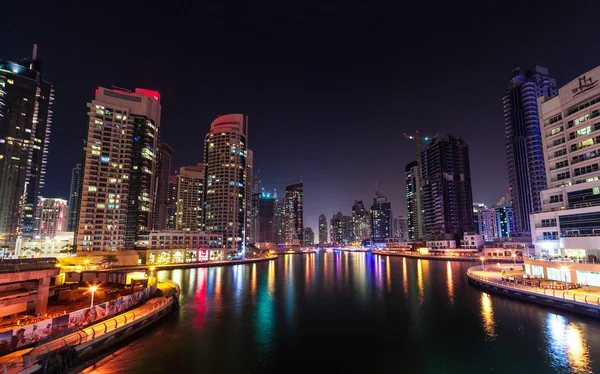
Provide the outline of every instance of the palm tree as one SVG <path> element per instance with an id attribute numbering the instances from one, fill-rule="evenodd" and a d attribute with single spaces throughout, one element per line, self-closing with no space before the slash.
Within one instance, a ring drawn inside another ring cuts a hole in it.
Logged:
<path id="1" fill-rule="evenodd" d="M 66 244 L 62 247 L 63 249 L 59 252 L 62 253 L 74 255 L 75 255 L 77 251 L 77 244 Z"/>
<path id="2" fill-rule="evenodd" d="M 42 249 L 38 247 L 33 247 L 35 248 L 30 248 L 31 251 L 35 253 L 35 257 L 39 257 L 39 254 L 42 253 Z"/>
<path id="3" fill-rule="evenodd" d="M 109 264 L 109 266 L 112 266 L 112 264 L 118 262 L 119 260 L 117 256 L 112 254 L 110 255 L 106 255 L 103 260 Z"/>

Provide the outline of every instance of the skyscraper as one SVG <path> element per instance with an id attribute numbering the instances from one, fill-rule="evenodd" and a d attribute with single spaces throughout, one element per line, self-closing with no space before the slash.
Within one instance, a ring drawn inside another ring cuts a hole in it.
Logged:
<path id="1" fill-rule="evenodd" d="M 423 226 L 422 201 L 419 197 L 419 193 L 421 190 L 421 175 L 418 161 L 413 161 L 405 166 L 405 171 L 406 191 L 406 195 L 408 219 L 408 237 L 410 241 L 418 240 L 423 238 Z"/>
<path id="2" fill-rule="evenodd" d="M 355 237 L 353 241 L 361 241 L 365 240 L 370 239 L 371 233 L 371 224 L 369 211 L 366 210 L 362 200 L 355 200 L 352 210 L 352 216 L 354 228 L 353 232 L 354 232 Z"/>
<path id="3" fill-rule="evenodd" d="M 408 220 L 406 217 L 400 216 L 398 217 L 393 219 L 394 224 L 393 225 L 394 230 L 392 236 L 403 241 L 408 241 Z"/>
<path id="4" fill-rule="evenodd" d="M 331 244 L 338 245 L 342 245 L 344 241 L 344 216 L 341 212 L 337 212 L 339 213 L 333 215 L 330 224 L 330 228 L 331 232 L 330 237 Z"/>
<path id="5" fill-rule="evenodd" d="M 50 238 L 51 239 L 55 237 L 57 232 L 67 231 L 68 215 L 68 208 L 66 200 L 57 198 L 39 198 L 39 199 L 35 213 L 34 236 L 44 239 Z"/>
<path id="6" fill-rule="evenodd" d="M 222 235 L 225 248 L 229 250 L 241 251 L 245 250 L 245 232 L 247 220 L 246 204 L 248 183 L 247 174 L 248 118 L 241 114 L 231 114 L 218 117 L 212 122 L 210 130 L 205 139 L 205 173 L 206 179 L 205 186 L 205 231 Z"/>
<path id="7" fill-rule="evenodd" d="M 304 233 L 303 224 L 303 182 L 298 183 L 286 186 L 285 199 L 285 243 L 295 243 L 297 240 L 301 242 Z"/>
<path id="8" fill-rule="evenodd" d="M 246 222 L 245 233 L 245 244 L 251 244 L 256 242 L 255 222 L 253 215 L 252 205 L 253 191 L 254 180 L 253 179 L 253 151 L 249 149 L 247 151 L 247 162 L 245 172 L 245 200 L 244 209 L 246 214 L 245 218 Z"/>
<path id="9" fill-rule="evenodd" d="M 86 134 L 84 140 L 83 173 L 76 242 L 79 250 L 90 251 L 134 249 L 140 233 L 146 232 L 151 228 L 152 206 L 154 191 L 157 152 L 161 113 L 160 94 L 156 91 L 136 88 L 134 92 L 118 89 L 109 89 L 100 86 L 96 91 L 95 99 L 88 103 L 88 120 Z"/>
<path id="10" fill-rule="evenodd" d="M 459 242 L 464 232 L 474 232 L 472 206 L 473 208 L 468 146 L 461 137 L 450 135 L 436 135 L 428 146 L 421 154 L 421 168 L 423 205 L 424 233 L 427 239 L 445 238 L 450 237 Z"/>
<path id="11" fill-rule="evenodd" d="M 176 229 L 188 231 L 203 231 L 203 212 L 202 208 L 204 200 L 204 192 L 203 194 L 205 179 L 204 164 L 198 164 L 194 166 L 181 167 L 179 175 L 177 177 L 177 188 Z"/>
<path id="12" fill-rule="evenodd" d="M 381 243 L 391 236 L 392 225 L 391 208 L 391 203 L 387 201 L 387 197 L 384 196 L 377 191 L 376 192 L 374 202 L 370 210 L 371 220 L 371 239 L 373 243 Z"/>
<path id="13" fill-rule="evenodd" d="M 77 216 L 79 212 L 79 200 L 81 185 L 81 164 L 77 163 L 75 167 L 72 171 L 70 190 L 69 198 L 68 203 L 68 218 L 67 231 L 74 232 L 77 228 Z"/>
<path id="14" fill-rule="evenodd" d="M 167 210 L 169 190 L 169 179 L 171 172 L 171 166 L 173 153 L 173 149 L 166 143 L 160 143 L 158 149 L 157 164 L 155 178 L 156 178 L 155 187 L 155 197 L 153 207 L 153 230 L 165 230 L 167 225 Z"/>
<path id="15" fill-rule="evenodd" d="M 313 246 L 315 240 L 314 233 L 311 227 L 306 227 L 305 229 L 304 227 L 304 232 L 303 245 L 308 246 Z"/>
<path id="16" fill-rule="evenodd" d="M 503 101 L 509 185 L 513 206 L 515 228 L 516 232 L 530 232 L 530 214 L 541 210 L 540 192 L 547 188 L 546 175 L 541 131 L 539 119 L 537 97 L 554 97 L 557 93 L 556 81 L 549 74 L 546 68 L 539 66 L 534 66 L 523 73 L 516 65 L 511 74 L 506 93 L 503 97 Z"/>
<path id="17" fill-rule="evenodd" d="M 178 178 L 177 175 L 169 175 L 168 180 L 168 189 L 167 198 L 166 213 L 166 217 L 165 230 L 175 230 L 177 220 L 176 216 L 177 212 L 177 193 L 178 195 L 177 186 L 177 182 Z"/>
<path id="18" fill-rule="evenodd" d="M 257 223 L 257 227 L 256 242 L 261 242 L 276 243 L 276 204 L 277 200 L 269 193 L 263 192 L 258 196 Z"/>
<path id="19" fill-rule="evenodd" d="M 44 185 L 52 119 L 52 106 L 54 99 L 54 92 L 52 84 L 42 79 L 42 61 L 36 59 L 37 47 L 35 45 L 32 59 L 15 62 L 0 60 L 0 226 L 0 233 L 6 233 L 16 239 L 17 234 L 32 234 L 34 226 L 35 210 L 39 194 Z"/>
<path id="20" fill-rule="evenodd" d="M 284 198 L 280 199 L 277 197 L 277 193 L 275 189 L 273 196 L 275 203 L 275 221 L 276 239 L 276 243 L 281 244 L 285 242 L 285 209 L 284 204 L 285 206 Z"/>
<path id="21" fill-rule="evenodd" d="M 495 208 L 488 208 L 482 203 L 473 203 L 474 232 L 478 234 L 482 235 L 485 241 L 491 241 L 497 236 L 496 213 Z"/>
<path id="22" fill-rule="evenodd" d="M 320 245 L 324 245 L 328 244 L 328 230 L 327 219 L 325 215 L 321 214 L 319 217 L 319 243 Z"/>

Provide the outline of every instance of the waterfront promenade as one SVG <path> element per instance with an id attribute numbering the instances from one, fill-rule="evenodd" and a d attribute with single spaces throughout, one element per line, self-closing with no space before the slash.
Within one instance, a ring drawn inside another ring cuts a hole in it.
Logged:
<path id="1" fill-rule="evenodd" d="M 481 288 L 510 297 L 548 306 L 596 317 L 600 317 L 600 289 L 595 287 L 589 287 L 565 290 L 553 289 L 532 286 L 524 284 L 517 279 L 517 281 L 502 280 L 510 275 L 503 275 L 501 271 L 511 266 L 506 265 L 501 267 L 486 265 L 484 269 L 482 265 L 468 268 L 467 275 L 470 282 Z"/>
<path id="2" fill-rule="evenodd" d="M 406 251 L 395 251 L 377 250 L 373 250 L 372 253 L 377 254 L 384 256 L 396 256 L 412 258 L 419 259 L 436 260 L 455 261 L 459 261 L 478 262 L 480 257 L 472 256 L 451 256 L 435 255 L 431 255 L 415 253 L 410 253 Z"/>

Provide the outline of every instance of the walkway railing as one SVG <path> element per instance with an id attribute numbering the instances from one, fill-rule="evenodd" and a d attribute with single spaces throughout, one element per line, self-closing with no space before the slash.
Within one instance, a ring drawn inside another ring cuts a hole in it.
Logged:
<path id="1" fill-rule="evenodd" d="M 0 371 L 6 373 L 18 372 L 38 362 L 41 357 L 54 351 L 71 346 L 79 345 L 86 342 L 93 340 L 116 330 L 141 318 L 151 315 L 165 306 L 170 301 L 167 299 L 156 299 L 156 301 L 145 304 L 128 312 L 118 315 L 103 322 L 84 328 L 77 332 L 36 347 L 26 354 L 18 356 L 12 356 L 3 361 L 0 357 Z"/>
<path id="2" fill-rule="evenodd" d="M 578 304 L 596 307 L 600 307 L 600 297 L 581 293 L 582 292 L 572 291 L 570 292 L 561 290 L 551 289 L 521 284 L 515 281 L 513 282 L 499 280 L 489 276 L 486 276 L 483 266 L 476 266 L 468 269 L 467 274 L 468 277 L 484 282 L 491 285 L 495 285 L 514 290 L 527 293 L 533 295 L 543 295 L 547 297 L 555 298 L 561 300 L 578 303 Z M 483 274 L 473 272 L 482 270 Z"/>

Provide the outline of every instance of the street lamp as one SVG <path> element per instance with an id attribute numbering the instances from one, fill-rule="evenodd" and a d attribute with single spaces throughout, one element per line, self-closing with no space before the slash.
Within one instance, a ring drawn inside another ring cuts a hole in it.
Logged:
<path id="1" fill-rule="evenodd" d="M 516 256 L 517 258 L 516 254 L 512 254 L 513 259 L 514 263 L 515 267 L 516 265 Z"/>
<path id="2" fill-rule="evenodd" d="M 484 272 L 485 272 L 485 264 L 484 266 L 485 257 L 483 256 L 481 256 L 480 259 L 482 263 L 482 267 Z"/>
<path id="3" fill-rule="evenodd" d="M 94 285 L 89 287 L 89 291 L 91 291 L 91 302 L 90 307 L 93 307 L 94 303 L 94 294 L 95 292 L 98 288 L 98 286 Z"/>
<path id="4" fill-rule="evenodd" d="M 561 266 L 561 270 L 564 272 L 564 276 L 565 290 L 568 294 L 567 278 L 567 274 L 568 268 L 567 266 Z"/>

